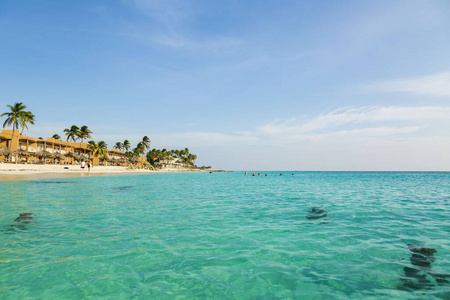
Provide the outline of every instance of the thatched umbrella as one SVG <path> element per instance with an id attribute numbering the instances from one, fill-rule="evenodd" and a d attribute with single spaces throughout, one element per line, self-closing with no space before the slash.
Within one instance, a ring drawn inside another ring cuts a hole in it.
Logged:
<path id="1" fill-rule="evenodd" d="M 6 147 L 2 147 L 1 149 L 0 147 L 0 155 L 3 156 L 7 157 L 11 154 L 11 150 L 10 149 Z"/>
<path id="2" fill-rule="evenodd" d="M 64 154 L 66 159 L 68 158 L 72 158 L 76 155 L 72 152 L 67 152 Z"/>
<path id="3" fill-rule="evenodd" d="M 108 162 L 108 157 L 106 156 L 100 156 L 99 158 L 100 162 L 101 160 L 104 164 L 107 160 Z"/>
<path id="4" fill-rule="evenodd" d="M 55 152 L 53 156 L 55 160 L 55 164 L 57 159 L 61 165 L 61 161 L 64 160 L 65 160 L 65 155 L 62 154 L 58 152 L 56 154 Z"/>
<path id="5" fill-rule="evenodd" d="M 15 154 L 14 154 L 17 159 L 16 162 L 17 164 L 18 160 L 21 160 L 22 157 L 26 157 L 31 155 L 28 151 L 21 149 L 17 150 L 15 150 Z"/>
<path id="6" fill-rule="evenodd" d="M 119 161 L 119 159 L 112 157 L 110 157 L 110 160 L 113 165 L 118 165 Z"/>
<path id="7" fill-rule="evenodd" d="M 30 156 L 31 155 L 28 151 L 20 149 L 19 151 L 19 155 L 22 156 Z"/>
<path id="8" fill-rule="evenodd" d="M 74 156 L 73 156 L 76 161 L 81 161 L 81 155 L 79 154 L 74 154 Z"/>
<path id="9" fill-rule="evenodd" d="M 36 157 L 37 157 L 42 161 L 43 161 L 45 165 L 45 159 L 52 156 L 53 155 L 49 152 L 45 150 L 42 150 L 36 153 Z"/>

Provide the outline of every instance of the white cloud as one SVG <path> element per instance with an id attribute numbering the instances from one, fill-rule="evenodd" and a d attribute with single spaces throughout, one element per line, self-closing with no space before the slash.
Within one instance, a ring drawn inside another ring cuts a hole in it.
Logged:
<path id="1" fill-rule="evenodd" d="M 111 145 L 120 140 L 128 139 L 133 143 L 137 142 L 143 135 L 148 134 L 152 141 L 152 147 L 171 149 L 187 147 L 199 156 L 197 163 L 201 165 L 212 165 L 217 168 L 231 169 L 290 170 L 450 170 L 450 132 L 450 107 L 433 107 L 429 106 L 419 107 L 371 107 L 343 108 L 316 116 L 272 122 L 249 131 L 224 132 L 190 131 L 186 132 L 158 133 L 134 131 L 131 136 L 129 131 L 120 132 L 120 128 L 102 127 L 97 128 L 94 139 L 99 140 L 103 139 Z M 48 132 L 49 136 L 54 133 L 53 126 L 39 126 L 39 132 Z"/>
<path id="2" fill-rule="evenodd" d="M 123 35 L 132 37 L 144 43 L 157 44 L 168 47 L 178 49 L 199 50 L 232 52 L 233 49 L 245 43 L 241 40 L 226 36 L 198 36 L 192 28 L 192 23 L 202 15 L 202 8 L 196 1 L 188 0 L 123 0 L 124 2 L 138 10 L 149 17 L 153 21 L 149 27 L 143 24 L 138 25 L 128 24 L 125 28 Z"/>
<path id="3" fill-rule="evenodd" d="M 269 135 L 295 135 L 311 133 L 337 132 L 343 126 L 358 126 L 371 123 L 393 122 L 397 121 L 423 123 L 427 121 L 450 120 L 450 107 L 381 107 L 369 106 L 371 107 L 349 108 L 339 109 L 326 114 L 320 115 L 311 119 L 302 122 L 295 119 L 284 121 L 276 121 L 257 128 L 257 132 Z"/>
<path id="4" fill-rule="evenodd" d="M 375 92 L 392 93 L 390 92 L 406 93 L 416 95 L 424 95 L 440 97 L 446 97 L 450 96 L 450 72 L 443 72 L 425 76 L 409 78 L 399 79 L 377 83 L 369 86 L 368 88 L 370 92 Z"/>
<path id="5" fill-rule="evenodd" d="M 200 154 L 199 163 L 210 164 L 216 167 L 232 169 L 287 170 L 448 170 L 450 165 L 450 136 L 446 128 L 450 128 L 450 107 L 372 107 L 367 107 L 339 109 L 325 114 L 300 120 L 294 119 L 274 122 L 257 128 L 253 131 L 228 134 L 206 133 L 195 133 L 179 134 L 171 136 L 176 140 L 197 145 L 193 149 Z"/>

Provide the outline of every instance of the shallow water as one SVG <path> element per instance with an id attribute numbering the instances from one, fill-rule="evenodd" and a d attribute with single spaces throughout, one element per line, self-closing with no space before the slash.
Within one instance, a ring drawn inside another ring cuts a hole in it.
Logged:
<path id="1" fill-rule="evenodd" d="M 0 299 L 112 299 L 168 299 L 177 298 L 259 299 L 450 299 L 450 284 L 439 285 L 433 277 L 424 272 L 429 284 L 405 280 L 403 268 L 411 265 L 407 243 L 424 244 L 437 250 L 431 271 L 439 274 L 450 273 L 450 173 L 293 172 L 273 173 L 259 177 L 245 176 L 240 172 L 232 173 L 162 174 L 58 179 L 37 181 L 1 182 L 0 233 Z M 10 226 L 20 212 L 35 212 L 34 221 L 22 226 Z M 312 207 L 327 208 L 327 218 L 309 220 L 305 217 Z"/>

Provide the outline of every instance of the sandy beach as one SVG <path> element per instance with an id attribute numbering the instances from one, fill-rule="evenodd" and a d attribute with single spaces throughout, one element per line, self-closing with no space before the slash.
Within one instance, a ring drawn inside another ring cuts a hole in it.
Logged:
<path id="1" fill-rule="evenodd" d="M 130 170 L 125 167 L 119 166 L 94 166 L 89 172 L 86 167 L 83 171 L 80 166 L 72 165 L 43 165 L 21 164 L 0 163 L 0 181 L 26 180 L 51 178 L 74 177 L 94 176 L 127 174 L 142 173 L 155 173 L 159 171 L 139 169 Z M 68 167 L 68 170 L 63 168 Z"/>
<path id="2" fill-rule="evenodd" d="M 63 178 L 70 177 L 101 176 L 132 174 L 166 173 L 179 172 L 205 172 L 205 170 L 179 169 L 165 169 L 156 171 L 144 169 L 133 169 L 131 170 L 126 167 L 120 166 L 95 166 L 88 172 L 87 167 L 83 170 L 79 165 L 46 165 L 24 164 L 20 164 L 0 163 L 0 181 L 34 180 L 37 179 Z M 68 170 L 63 168 L 68 167 Z"/>

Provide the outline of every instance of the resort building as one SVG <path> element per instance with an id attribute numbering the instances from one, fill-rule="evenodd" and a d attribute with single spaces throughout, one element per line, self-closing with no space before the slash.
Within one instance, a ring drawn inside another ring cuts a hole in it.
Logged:
<path id="1" fill-rule="evenodd" d="M 58 139 L 51 138 L 43 139 L 30 137 L 21 135 L 18 129 L 14 131 L 14 138 L 12 130 L 3 130 L 0 134 L 0 162 L 26 163 L 33 164 L 41 163 L 46 164 L 59 164 L 72 165 L 77 164 L 81 161 L 92 161 L 93 165 L 128 165 L 129 161 L 127 157 L 122 151 L 115 149 L 108 150 L 107 156 L 94 156 L 91 150 L 88 149 L 88 143 L 62 141 Z"/>

